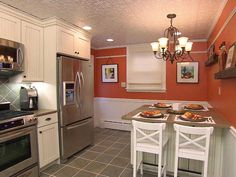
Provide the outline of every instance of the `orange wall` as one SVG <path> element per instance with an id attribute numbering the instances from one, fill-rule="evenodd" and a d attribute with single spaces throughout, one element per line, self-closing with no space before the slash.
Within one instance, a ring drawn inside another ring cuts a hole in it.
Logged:
<path id="1" fill-rule="evenodd" d="M 176 84 L 176 63 L 172 64 L 168 61 L 166 66 L 167 68 L 167 91 L 164 93 L 156 93 L 130 92 L 126 92 L 125 88 L 121 88 L 121 82 L 126 82 L 126 57 L 113 58 L 113 63 L 118 63 L 119 73 L 119 83 L 101 83 L 101 65 L 107 63 L 107 58 L 96 58 L 103 56 L 122 55 L 126 55 L 126 48 L 114 48 L 112 49 L 102 49 L 93 51 L 95 58 L 95 64 L 94 62 L 95 68 L 95 87 L 94 89 L 95 93 L 95 97 L 121 98 L 140 99 L 157 99 L 180 100 L 207 100 L 207 88 L 206 67 L 203 65 L 207 58 L 207 54 L 205 53 L 192 54 L 193 58 L 197 61 L 199 61 L 199 72 L 200 70 L 199 79 L 199 84 Z M 207 42 L 196 42 L 193 47 L 193 51 L 206 51 L 207 47 Z"/>
<path id="2" fill-rule="evenodd" d="M 207 76 L 208 84 L 208 99 L 211 105 L 216 108 L 218 112 L 222 113 L 229 122 L 231 122 L 234 127 L 236 127 L 236 113 L 235 115 L 236 107 L 235 101 L 236 99 L 236 79 L 216 80 L 214 79 L 214 75 L 219 69 L 217 64 L 208 69 L 208 78 Z M 215 46 L 217 50 L 222 41 L 226 41 L 227 50 L 232 44 L 232 43 L 236 42 L 236 15 L 234 15 L 226 27 L 215 42 Z M 228 1 L 210 37 L 208 42 L 208 46 L 210 46 L 214 39 L 217 35 L 226 20 L 232 11 L 236 6 L 236 0 L 228 0 Z M 221 94 L 219 97 L 218 92 L 218 87 L 222 88 L 221 89 Z"/>

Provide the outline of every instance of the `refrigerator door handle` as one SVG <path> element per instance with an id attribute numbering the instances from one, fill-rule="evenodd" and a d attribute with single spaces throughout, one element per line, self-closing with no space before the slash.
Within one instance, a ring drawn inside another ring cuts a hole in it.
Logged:
<path id="1" fill-rule="evenodd" d="M 80 73 L 82 80 L 82 86 L 84 86 L 84 81 L 85 83 L 84 79 L 84 76 L 82 72 Z"/>
<path id="2" fill-rule="evenodd" d="M 77 89 L 76 89 L 79 81 L 79 97 L 81 96 L 80 93 L 81 86 L 81 82 L 80 77 L 78 72 L 76 73 L 75 84 L 75 100 L 77 107 L 79 107 L 80 109 L 80 97 L 79 100 L 78 102 L 78 96 Z"/>
<path id="3" fill-rule="evenodd" d="M 77 123 L 76 125 L 72 125 L 67 127 L 67 130 L 69 130 L 77 128 L 82 126 L 91 122 L 91 120 L 85 120 L 85 121 Z"/>

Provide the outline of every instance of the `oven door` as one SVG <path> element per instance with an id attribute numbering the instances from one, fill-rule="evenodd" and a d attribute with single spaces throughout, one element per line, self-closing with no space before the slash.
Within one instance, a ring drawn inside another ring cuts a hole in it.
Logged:
<path id="1" fill-rule="evenodd" d="M 2 134 L 0 134 L 0 176 L 2 177 L 3 176 L 7 177 L 12 175 L 23 170 L 29 166 L 34 164 L 38 162 L 37 140 L 36 131 L 36 126 L 29 126 L 31 127 L 24 128 L 17 130 L 12 131 Z"/>

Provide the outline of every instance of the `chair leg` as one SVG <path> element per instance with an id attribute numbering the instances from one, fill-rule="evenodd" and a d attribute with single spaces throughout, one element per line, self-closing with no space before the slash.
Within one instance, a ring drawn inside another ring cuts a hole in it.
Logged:
<path id="1" fill-rule="evenodd" d="M 162 153 L 159 153 L 158 167 L 158 177 L 162 177 L 161 176 L 162 172 L 161 174 L 162 170 Z"/>
<path id="2" fill-rule="evenodd" d="M 141 175 L 143 175 L 143 152 L 139 152 L 141 153 L 140 158 L 141 158 L 140 171 Z"/>
<path id="3" fill-rule="evenodd" d="M 177 177 L 178 169 L 178 155 L 176 153 L 175 158 L 174 171 L 174 177 Z"/>
<path id="4" fill-rule="evenodd" d="M 166 170 L 167 166 L 166 163 L 167 165 L 166 161 L 167 163 L 167 149 L 165 147 L 164 154 L 164 166 L 163 164 L 164 170 L 164 177 L 166 177 L 166 173 L 167 169 Z"/>
<path id="5" fill-rule="evenodd" d="M 136 177 L 137 169 L 137 157 L 136 150 L 134 150 L 133 157 L 133 177 Z"/>
<path id="6" fill-rule="evenodd" d="M 207 177 L 208 169 L 208 162 L 206 161 L 204 161 L 204 168 L 203 173 L 203 177 Z"/>

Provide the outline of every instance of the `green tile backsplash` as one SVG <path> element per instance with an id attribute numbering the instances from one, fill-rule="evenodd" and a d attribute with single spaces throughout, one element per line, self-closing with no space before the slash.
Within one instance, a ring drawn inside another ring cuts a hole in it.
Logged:
<path id="1" fill-rule="evenodd" d="M 21 86 L 28 87 L 31 85 L 29 84 L 15 83 L 11 82 L 7 79 L 5 80 L 1 79 L 0 82 L 0 102 L 7 102 L 5 101 L 11 102 L 11 109 L 16 110 L 20 109 L 19 94 Z"/>

